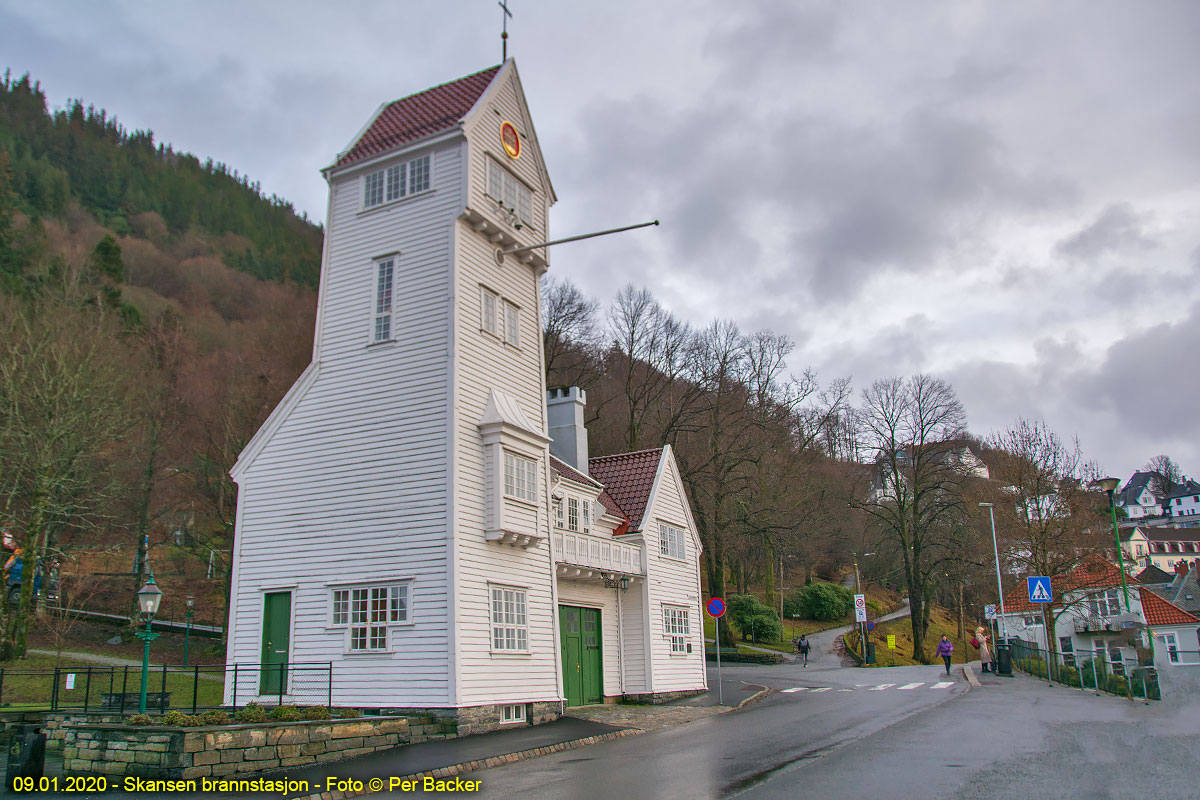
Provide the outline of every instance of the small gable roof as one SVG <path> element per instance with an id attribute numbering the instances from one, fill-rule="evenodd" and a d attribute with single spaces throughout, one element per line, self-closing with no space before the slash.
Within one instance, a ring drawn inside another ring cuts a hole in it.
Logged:
<path id="1" fill-rule="evenodd" d="M 1184 481 L 1169 493 L 1165 496 L 1167 501 L 1189 495 L 1195 495 L 1200 494 L 1200 483 L 1190 479 Z"/>
<path id="2" fill-rule="evenodd" d="M 589 473 L 605 487 L 607 493 L 630 523 L 629 531 L 641 531 L 642 520 L 657 475 L 664 448 L 655 448 L 647 450 L 593 458 L 588 461 Z"/>
<path id="3" fill-rule="evenodd" d="M 371 122 L 346 151 L 339 155 L 336 165 L 341 166 L 382 153 L 403 144 L 427 137 L 456 127 L 474 106 L 490 85 L 503 65 L 498 65 L 484 70 L 394 101 L 383 107 Z"/>
<path id="4" fill-rule="evenodd" d="M 1137 581 L 1142 584 L 1167 584 L 1173 581 L 1175 576 L 1155 566 L 1151 565 L 1137 575 Z"/>
<path id="5" fill-rule="evenodd" d="M 1145 618 L 1148 625 L 1187 625 L 1200 623 L 1200 618 L 1180 608 L 1164 598 L 1150 591 L 1140 590 L 1143 612 Z"/>

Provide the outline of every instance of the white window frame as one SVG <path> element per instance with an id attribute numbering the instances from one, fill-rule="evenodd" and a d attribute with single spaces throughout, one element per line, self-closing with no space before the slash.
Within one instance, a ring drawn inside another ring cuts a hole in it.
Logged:
<path id="1" fill-rule="evenodd" d="M 392 628 L 412 624 L 412 600 L 411 581 L 391 581 L 380 583 L 346 584 L 329 587 L 329 612 L 327 624 L 328 628 L 345 631 L 344 652 L 353 654 L 389 652 L 393 643 Z M 378 602 L 383 606 L 376 608 Z"/>
<path id="2" fill-rule="evenodd" d="M 1171 664 L 1179 664 L 1180 660 L 1178 639 L 1175 632 L 1166 632 L 1155 634 L 1156 639 L 1165 647 Z"/>
<path id="3" fill-rule="evenodd" d="M 488 583 L 489 596 L 490 644 L 491 652 L 499 654 L 526 654 L 530 653 L 528 639 L 528 588 Z"/>
<path id="4" fill-rule="evenodd" d="M 499 338 L 501 334 L 500 324 L 501 320 L 501 298 L 497 293 L 481 285 L 481 330 Z"/>
<path id="5" fill-rule="evenodd" d="M 569 496 L 567 503 L 567 530 L 578 532 L 580 530 L 579 523 L 579 499 L 574 496 Z"/>
<path id="6" fill-rule="evenodd" d="M 538 476 L 537 461 L 526 456 L 504 449 L 503 454 L 504 490 L 505 497 L 528 503 L 534 504 L 538 503 L 538 493 L 537 482 Z"/>
<path id="7" fill-rule="evenodd" d="M 432 164 L 431 154 L 423 155 L 368 172 L 363 175 L 362 211 L 371 210 L 431 190 L 433 185 Z"/>
<path id="8" fill-rule="evenodd" d="M 679 560 L 686 560 L 686 531 L 678 526 L 659 521 L 659 552 L 661 556 Z"/>
<path id="9" fill-rule="evenodd" d="M 526 722 L 526 708 L 525 704 L 506 704 L 501 706 L 500 725 L 509 725 L 522 724 Z"/>
<path id="10" fill-rule="evenodd" d="M 591 509 L 592 501 L 587 498 L 580 498 L 580 527 L 583 533 L 589 533 L 591 525 Z"/>
<path id="11" fill-rule="evenodd" d="M 506 344 L 519 348 L 520 346 L 520 309 L 517 305 L 507 300 L 503 300 L 503 338 Z"/>
<path id="12" fill-rule="evenodd" d="M 372 275 L 373 284 L 370 340 L 372 344 L 395 341 L 395 295 L 397 254 L 375 259 Z"/>
<path id="13" fill-rule="evenodd" d="M 513 214 L 523 225 L 532 227 L 532 190 L 494 159 L 488 157 L 486 194 L 493 199 L 503 208 Z"/>
<path id="14" fill-rule="evenodd" d="M 690 638 L 690 616 L 688 607 L 662 604 L 663 634 L 669 641 L 671 655 L 686 655 L 688 639 Z"/>
<path id="15" fill-rule="evenodd" d="M 564 501 L 560 498 L 555 498 L 553 501 L 553 508 L 554 512 L 555 526 L 560 529 L 565 529 L 564 506 Z"/>
<path id="16" fill-rule="evenodd" d="M 1099 618 L 1116 616 L 1120 611 L 1120 600 L 1118 590 L 1114 587 L 1093 594 L 1089 597 L 1088 605 L 1093 617 Z"/>

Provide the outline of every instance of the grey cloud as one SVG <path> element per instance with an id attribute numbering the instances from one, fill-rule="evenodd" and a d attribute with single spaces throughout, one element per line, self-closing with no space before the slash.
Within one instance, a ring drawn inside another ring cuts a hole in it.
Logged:
<path id="1" fill-rule="evenodd" d="M 1132 250 L 1147 250 L 1155 247 L 1158 243 L 1144 233 L 1145 219 L 1135 211 L 1129 203 L 1123 202 L 1109 205 L 1094 222 L 1056 244 L 1055 251 L 1060 255 L 1084 261 L 1094 260 L 1109 254 Z"/>

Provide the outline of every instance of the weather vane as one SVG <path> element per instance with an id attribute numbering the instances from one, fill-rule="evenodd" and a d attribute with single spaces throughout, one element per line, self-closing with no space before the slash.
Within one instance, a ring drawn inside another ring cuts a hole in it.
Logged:
<path id="1" fill-rule="evenodd" d="M 513 16 L 507 7 L 507 0 L 502 0 L 497 4 L 503 9 L 503 27 L 501 36 L 502 42 L 502 62 L 507 60 L 507 40 L 508 36 L 507 29 L 507 20 Z"/>

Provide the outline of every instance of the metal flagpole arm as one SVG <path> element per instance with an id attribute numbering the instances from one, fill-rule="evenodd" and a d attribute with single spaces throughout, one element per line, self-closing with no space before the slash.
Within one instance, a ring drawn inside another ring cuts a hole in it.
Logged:
<path id="1" fill-rule="evenodd" d="M 657 226 L 661 223 L 657 220 L 591 233 L 578 235 L 531 245 L 499 251 L 498 255 L 503 256 L 512 255 L 555 245 L 576 241 L 652 226 Z"/>

